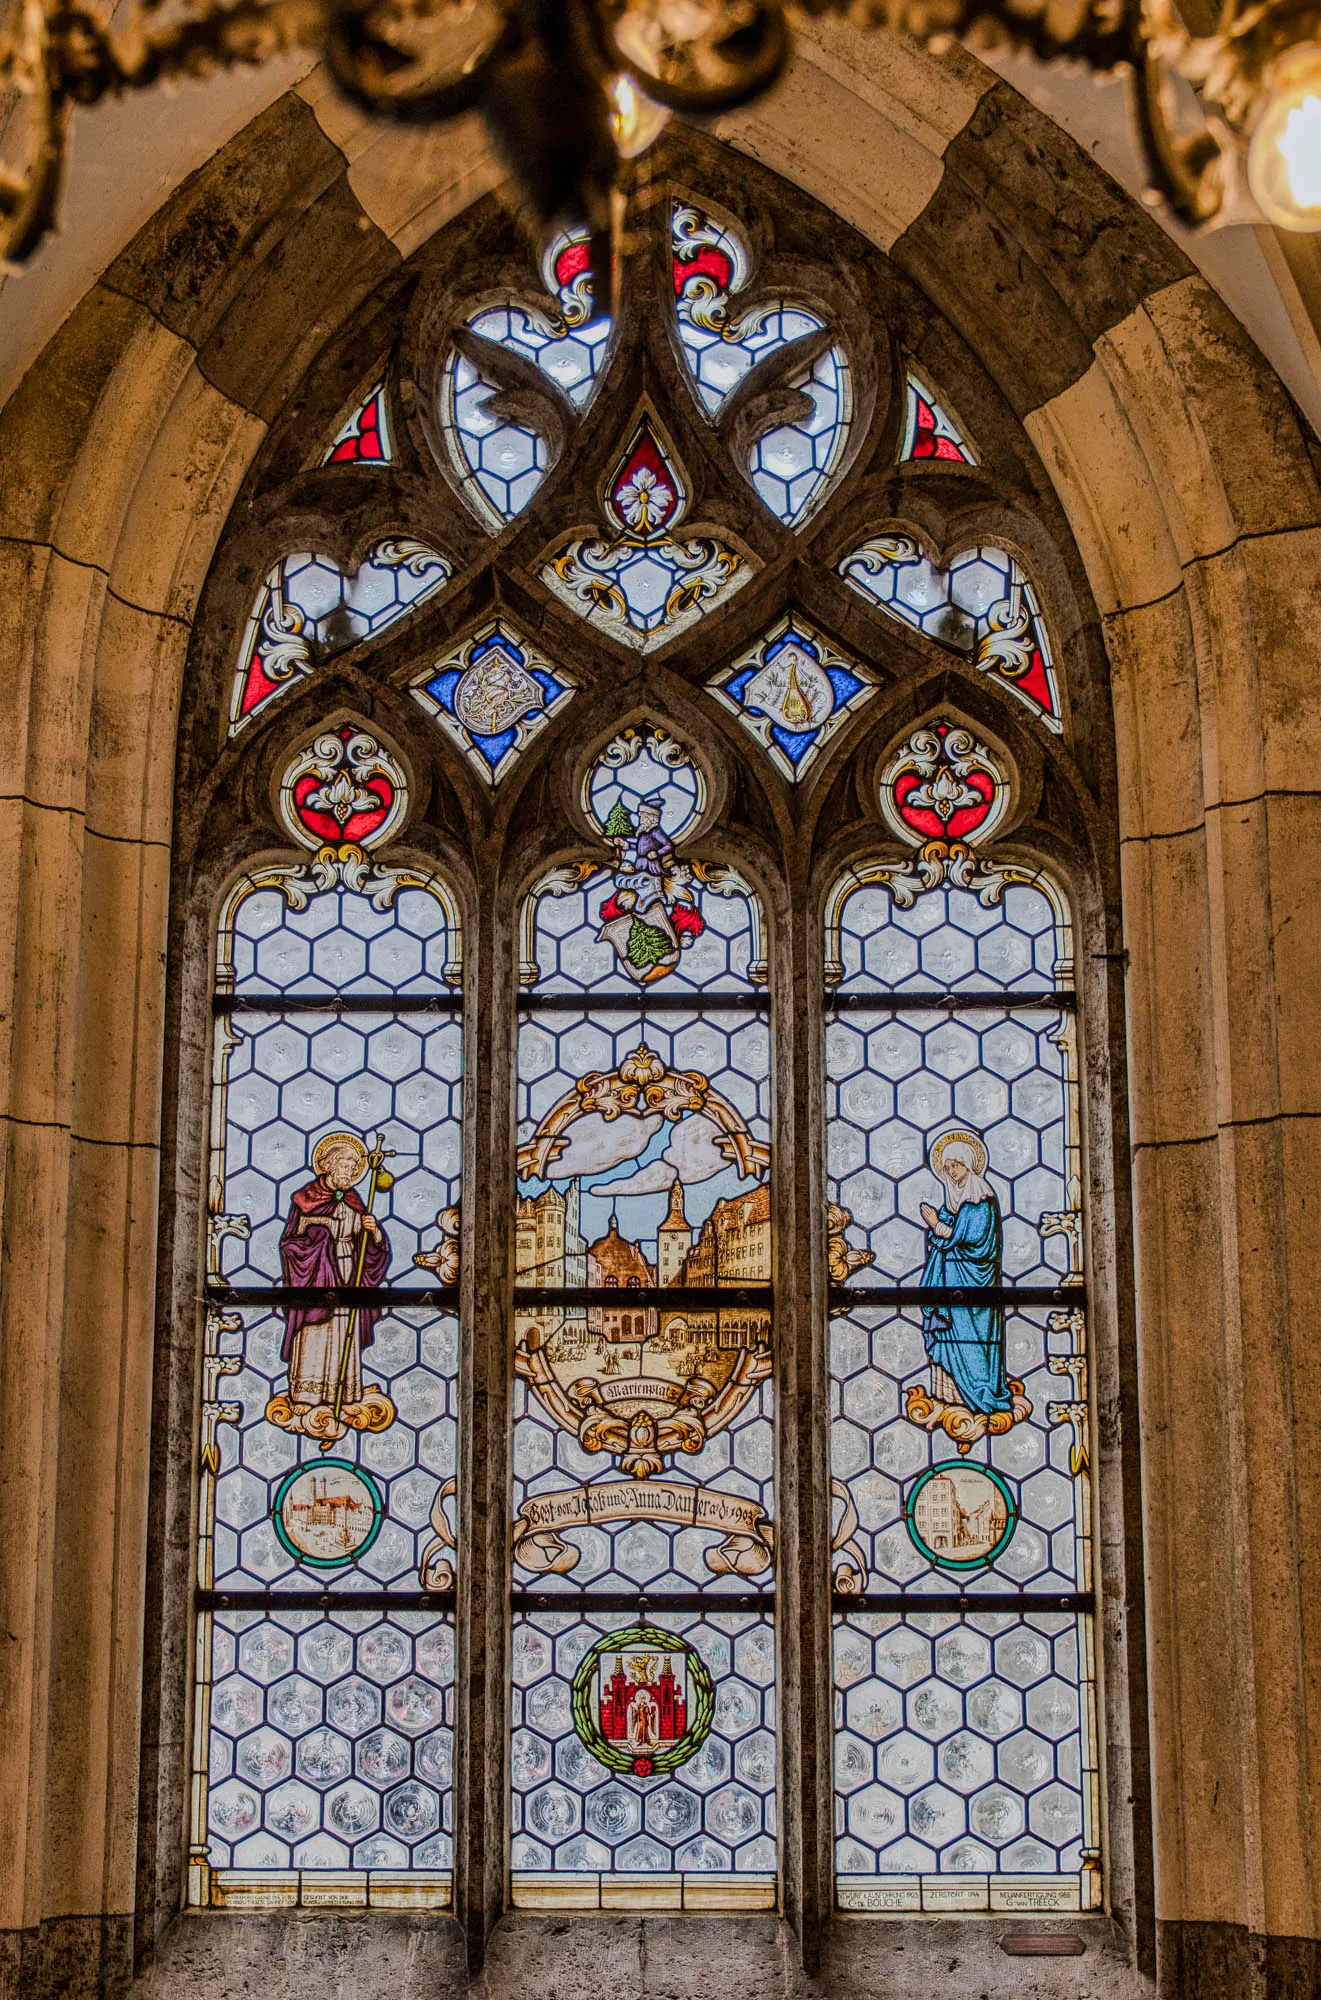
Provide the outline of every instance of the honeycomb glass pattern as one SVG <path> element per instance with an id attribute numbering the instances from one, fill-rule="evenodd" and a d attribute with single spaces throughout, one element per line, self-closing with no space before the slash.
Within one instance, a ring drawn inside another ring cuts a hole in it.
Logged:
<path id="1" fill-rule="evenodd" d="M 1063 728 L 1060 693 L 1037 593 L 1020 564 L 1004 550 L 984 545 L 961 551 L 942 570 L 908 534 L 884 532 L 871 537 L 842 559 L 838 571 L 852 587 L 889 616 L 971 660 L 1020 700 L 1055 734 Z"/>
<path id="2" fill-rule="evenodd" d="M 836 1830 L 839 1901 L 846 1909 L 931 1912 L 1064 1910 L 1096 1907 L 1099 1792 L 1090 1660 L 1090 1620 L 1075 1613 L 857 1614 L 836 1621 L 834 1637 Z"/>
<path id="3" fill-rule="evenodd" d="M 924 1390 L 929 1366 L 919 1313 L 860 1309 L 831 1319 L 832 1477 L 857 1514 L 851 1537 L 865 1562 L 870 1589 L 911 1591 L 915 1596 L 957 1589 L 972 1596 L 1015 1588 L 1038 1593 L 1073 1593 L 1091 1584 L 1089 1528 L 1070 1462 L 1077 1436 L 1068 1423 L 1051 1422 L 1046 1412 L 1069 1393 L 1052 1361 L 1072 1356 L 1081 1330 L 1070 1312 L 1043 1308 L 1006 1314 L 1005 1349 L 1007 1373 L 1022 1384 L 1033 1414 L 1002 1434 L 982 1438 L 970 1446 L 964 1462 L 969 1468 L 989 1464 L 1004 1477 L 1014 1498 L 1014 1528 L 1003 1551 L 992 1559 L 968 1542 L 969 1563 L 938 1565 L 923 1553 L 909 1529 L 907 1505 L 919 1476 L 959 1455 L 941 1430 L 929 1436 L 905 1414 L 910 1392 Z"/>
<path id="4" fill-rule="evenodd" d="M 833 904 L 826 952 L 833 998 L 826 1026 L 828 1200 L 831 1204 L 831 1496 L 836 1625 L 838 1896 L 847 1909 L 1090 1909 L 1099 1901 L 1086 1338 L 1071 931 L 1062 900 L 1043 878 L 976 862 L 970 887 L 942 880 L 915 893 L 893 877 L 853 882 Z M 985 1612 L 950 1612 L 949 1596 L 985 1603 Z"/>
<path id="5" fill-rule="evenodd" d="M 498 528 L 525 508 L 541 482 L 549 462 L 546 442 L 535 432 L 517 423 L 502 420 L 490 407 L 491 399 L 499 394 L 497 385 L 482 375 L 474 364 L 455 350 L 446 364 L 442 387 L 442 431 L 464 495 L 487 526 Z"/>
<path id="6" fill-rule="evenodd" d="M 628 1908 L 644 1893 L 646 1908 L 749 1910 L 774 1906 L 776 1875 L 776 1746 L 774 1627 L 770 1619 L 738 1614 L 668 1614 L 654 1621 L 687 1640 L 701 1656 L 714 1686 L 714 1713 L 709 1732 L 691 1757 L 672 1771 L 643 1776 L 612 1770 L 594 1756 L 573 1726 L 571 1697 L 575 1675 L 590 1646 L 632 1622 L 626 1614 L 539 1613 L 515 1618 L 512 1639 L 512 1901 L 521 1907 Z"/>
<path id="7" fill-rule="evenodd" d="M 557 327 L 529 310 L 510 305 L 485 311 L 468 322 L 475 334 L 515 351 L 538 367 L 580 409 L 590 397 L 611 331 L 611 320 L 600 316 L 574 328 Z"/>
<path id="8" fill-rule="evenodd" d="M 273 568 L 251 614 L 240 653 L 232 695 L 230 733 L 235 734 L 284 689 L 299 682 L 321 662 L 378 635 L 443 586 L 453 572 L 448 561 L 431 547 L 413 540 L 395 539 L 378 543 L 355 571 L 347 574 L 329 557 L 308 552 L 291 553 Z"/>
<path id="9" fill-rule="evenodd" d="M 1003 1230 L 1002 1268 L 1005 1283 L 1059 1284 L 1070 1268 L 1068 1238 L 1039 1232 L 1040 1218 L 1066 1210 L 1066 1078 L 1073 1033 L 1071 1013 L 987 1010 L 952 1018 L 948 1012 L 905 1011 L 901 1016 L 867 1008 L 839 1015 L 828 1023 L 827 1040 L 830 1198 L 851 1210 L 860 1246 L 872 1253 L 866 1279 L 918 1284 L 929 1246 L 921 1207 L 941 1194 L 927 1163 L 933 1143 L 943 1131 L 968 1126 L 985 1142 Z"/>
<path id="10" fill-rule="evenodd" d="M 1000 901 L 988 907 L 972 892 L 944 883 L 917 897 L 908 908 L 898 905 L 883 886 L 863 883 L 849 894 L 837 936 L 839 992 L 884 995 L 1015 993 L 1040 995 L 1070 984 L 1069 947 L 1051 896 L 1029 882 L 1007 885 Z"/>
<path id="11" fill-rule="evenodd" d="M 212 1866 L 221 1872 L 226 1906 L 268 1906 L 272 1900 L 321 1899 L 328 1871 L 364 1905 L 391 1907 L 406 1888 L 412 1907 L 448 1903 L 452 1860 L 451 1790 L 455 1638 L 451 1624 L 430 1612 L 378 1612 L 343 1610 L 211 1613 L 210 1679 L 198 1689 L 199 1728 L 206 1734 L 207 1760 L 197 1782 L 205 1796 L 205 1822 Z"/>
<path id="12" fill-rule="evenodd" d="M 308 1180 L 317 1141 L 331 1132 L 385 1133 L 394 1185 L 378 1203 L 378 1216 L 392 1256 L 377 1283 L 430 1283 L 427 1272 L 412 1263 L 434 1236 L 437 1216 L 459 1201 L 463 1029 L 458 1019 L 411 1014 L 296 1015 L 246 1011 L 230 1016 L 227 1075 L 218 1087 L 224 1098 L 224 1210 L 245 1216 L 248 1228 L 223 1238 L 221 1270 L 232 1284 L 282 1284 L 281 1245 L 294 1192 Z"/>
<path id="13" fill-rule="evenodd" d="M 198 1503 L 198 1690 L 189 1902 L 206 1906 L 444 1907 L 449 1897 L 456 1459 L 458 1217 L 462 1022 L 458 1009 L 459 937 L 450 897 L 438 880 L 343 849 L 265 868 L 234 887 L 218 935 Z M 410 1308 L 397 1287 L 431 1295 Z"/>
<path id="14" fill-rule="evenodd" d="M 472 333 L 534 365 L 580 411 L 589 403 L 607 352 L 613 322 L 595 312 L 587 238 L 575 232 L 556 237 L 542 259 L 542 276 L 558 298 L 558 310 L 549 312 L 510 300 L 476 313 L 466 322 Z M 498 414 L 489 404 L 501 391 L 478 365 L 454 347 L 446 361 L 441 388 L 441 428 L 464 497 L 487 527 L 497 529 L 525 508 L 544 476 L 549 460 L 546 442 L 537 431 Z"/>
<path id="15" fill-rule="evenodd" d="M 748 276 L 748 258 L 736 231 L 686 203 L 675 203 L 672 212 L 673 279 L 680 346 L 700 400 L 713 415 L 756 363 L 792 342 L 823 330 L 825 323 L 815 310 L 779 299 L 732 316 L 731 295 L 742 288 Z"/>
<path id="16" fill-rule="evenodd" d="M 385 1430 L 363 1430 L 352 1446 L 340 1439 L 329 1456 L 320 1453 L 315 1442 L 266 1422 L 266 1410 L 284 1386 L 288 1365 L 281 1352 L 286 1330 L 282 1312 L 246 1309 L 225 1314 L 214 1346 L 222 1361 L 238 1363 L 222 1382 L 223 1397 L 238 1405 L 235 1418 L 215 1426 L 217 1462 L 212 1560 L 214 1588 L 225 1592 L 269 1589 L 353 1592 L 417 1588 L 425 1554 L 436 1538 L 435 1516 L 444 1512 L 456 1465 L 458 1323 L 452 1316 L 413 1309 L 392 1309 L 377 1320 L 363 1354 L 364 1373 L 388 1392 L 397 1415 Z M 308 1565 L 283 1536 L 279 1503 L 282 1485 L 297 1466 L 336 1468 L 346 1452 L 371 1482 L 367 1497 L 380 1504 L 381 1521 L 369 1543 L 341 1566 Z"/>
<path id="17" fill-rule="evenodd" d="M 757 439 L 748 460 L 753 487 L 770 510 L 787 526 L 797 526 L 807 518 L 815 501 L 822 495 L 841 454 L 848 429 L 850 390 L 848 365 L 841 347 L 832 346 L 806 370 L 792 377 L 786 386 L 804 393 L 811 405 L 811 412 L 797 421 L 772 428 Z"/>

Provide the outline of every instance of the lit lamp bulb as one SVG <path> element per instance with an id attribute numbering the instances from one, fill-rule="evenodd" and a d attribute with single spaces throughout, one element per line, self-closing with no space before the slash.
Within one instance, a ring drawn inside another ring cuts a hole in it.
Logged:
<path id="1" fill-rule="evenodd" d="M 1296 231 L 1321 230 L 1321 46 L 1310 45 L 1293 51 L 1277 65 L 1271 80 L 1271 93 L 1253 131 L 1247 154 L 1247 177 L 1253 197 L 1270 223 Z"/>
<path id="2" fill-rule="evenodd" d="M 628 75 L 620 72 L 611 80 L 608 89 L 611 106 L 611 128 L 617 152 L 623 158 L 635 158 L 645 152 L 658 135 L 668 118 L 668 111 L 639 90 Z"/>

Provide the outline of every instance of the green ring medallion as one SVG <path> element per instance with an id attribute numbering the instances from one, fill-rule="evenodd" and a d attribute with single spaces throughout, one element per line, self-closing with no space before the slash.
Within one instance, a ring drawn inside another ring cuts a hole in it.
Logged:
<path id="1" fill-rule="evenodd" d="M 363 1468 L 343 1459 L 328 1458 L 301 1463 L 290 1470 L 280 1482 L 270 1513 L 281 1544 L 297 1561 L 316 1567 L 340 1567 L 356 1561 L 374 1544 L 385 1517 L 385 1502 L 376 1481 Z"/>
<path id="2" fill-rule="evenodd" d="M 959 1459 L 943 1461 L 929 1466 L 914 1480 L 904 1499 L 904 1519 L 915 1548 L 928 1560 L 945 1570 L 965 1571 L 989 1566 L 1001 1555 L 1013 1536 L 1019 1517 L 1018 1501 L 1006 1480 L 991 1466 Z"/>

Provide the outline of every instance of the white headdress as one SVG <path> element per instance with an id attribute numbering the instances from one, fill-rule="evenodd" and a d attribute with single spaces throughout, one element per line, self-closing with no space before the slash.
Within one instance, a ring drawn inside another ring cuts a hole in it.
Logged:
<path id="1" fill-rule="evenodd" d="M 930 1157 L 931 1169 L 941 1181 L 945 1191 L 945 1206 L 953 1213 L 965 1204 L 995 1200 L 994 1190 L 984 1176 L 988 1158 L 986 1146 L 978 1135 L 966 1130 L 955 1130 L 942 1135 L 932 1147 Z M 956 1186 L 946 1171 L 949 1164 L 958 1162 L 969 1170 L 961 1186 Z"/>

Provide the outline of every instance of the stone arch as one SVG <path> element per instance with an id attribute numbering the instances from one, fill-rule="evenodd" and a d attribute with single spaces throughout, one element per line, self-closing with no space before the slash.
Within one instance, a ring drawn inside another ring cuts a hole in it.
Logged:
<path id="1" fill-rule="evenodd" d="M 1301 1991 L 1316 1961 L 1320 1489 L 1306 1474 L 1301 1413 L 1321 1387 L 1300 1310 L 1311 1262 L 1297 1187 L 1317 1088 L 1307 1003 L 1320 837 L 1313 601 L 1321 505 L 1312 448 L 1281 385 L 1212 291 L 1152 224 L 1060 131 L 965 56 L 942 61 L 820 26 L 780 98 L 727 122 L 729 140 L 825 199 L 891 257 L 940 308 L 916 359 L 937 379 L 958 374 L 951 329 L 1024 420 L 1083 556 L 1114 689 L 1118 767 L 1096 775 L 1121 829 L 1124 935 L 1108 939 L 1104 975 L 1118 995 L 1126 951 L 1132 1132 L 1135 1235 L 1137 1350 L 1148 1429 L 1143 1470 L 1151 1637 L 1157 1892 L 1170 1992 L 1245 1973 L 1252 1952 Z M 0 817 L 15 886 L 0 947 L 3 1226 L 22 1273 L 0 1308 L 7 1736 L 26 1750 L 0 1767 L 0 1821 L 14 1841 L 0 1918 L 22 1991 L 54 1982 L 64 1951 L 123 1977 L 135 1926 L 147 1954 L 171 1909 L 175 1875 L 136 1879 L 139 1817 L 168 1852 L 178 1835 L 156 1789 L 154 1740 L 139 1759 L 140 1637 L 146 1603 L 148 1677 L 159 1671 L 159 1609 L 143 1579 L 153 1458 L 169 1425 L 167 1369 L 152 1370 L 163 1059 L 174 731 L 187 641 L 213 548 L 237 490 L 318 348 L 398 272 L 416 242 L 490 181 L 488 164 L 395 136 L 375 147 L 311 85 L 278 101 L 171 198 L 70 315 L 0 416 L 10 741 Z M 788 1906 L 813 1959 L 827 1901 L 825 1856 L 794 1856 Z M 479 1939 L 498 1903 L 497 1864 L 467 1890 L 470 1937 Z M 1225 1525 L 1220 1542 L 1186 1531 L 1203 1508 Z M 1123 1640 L 1137 1665 L 1144 1641 L 1133 1617 Z M 832 1963 L 856 1968 L 856 1946 L 834 1943 Z M 1137 1493 L 1137 1438 L 1120 1445 Z M 454 161 L 437 196 L 435 159 Z M 1130 1782 L 1146 1782 L 1139 1740 Z"/>

